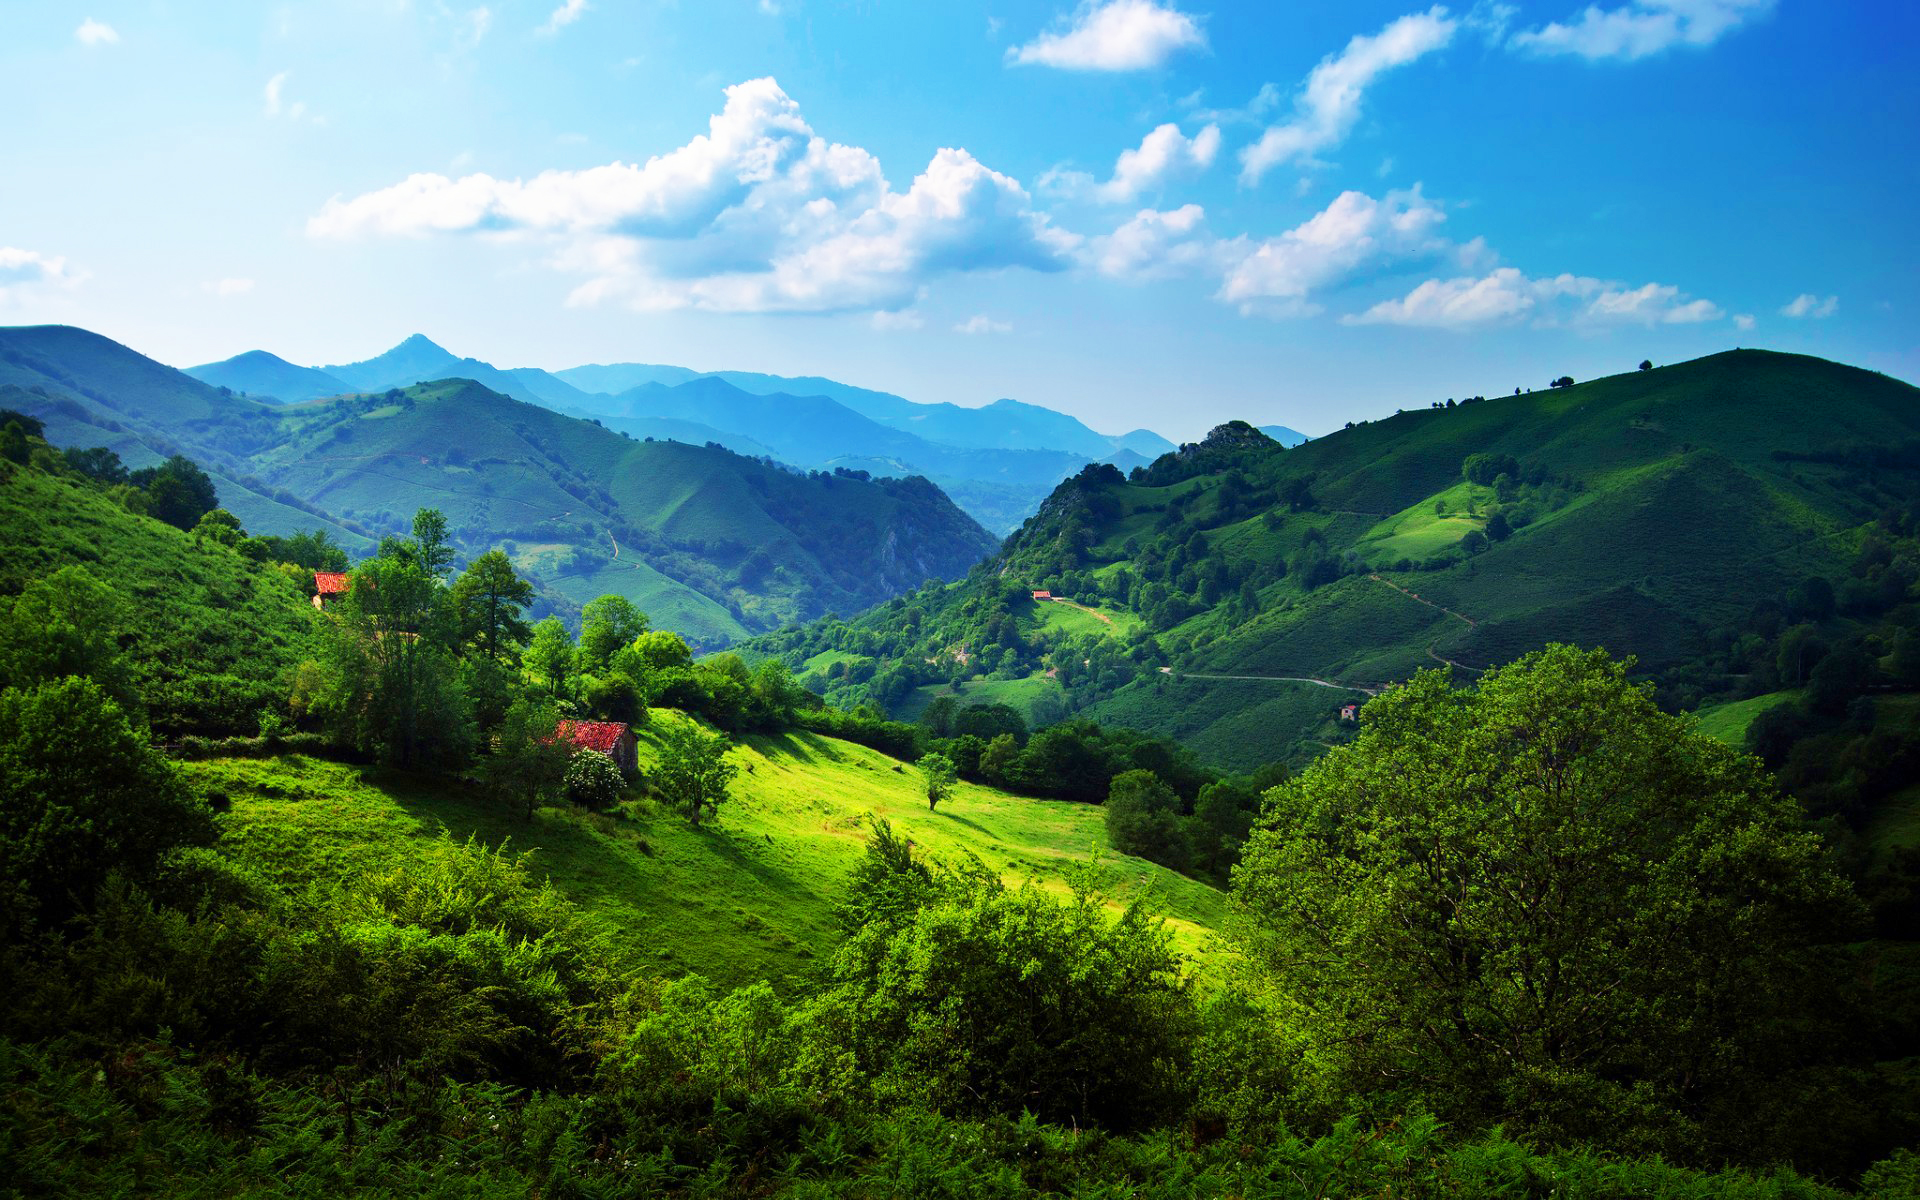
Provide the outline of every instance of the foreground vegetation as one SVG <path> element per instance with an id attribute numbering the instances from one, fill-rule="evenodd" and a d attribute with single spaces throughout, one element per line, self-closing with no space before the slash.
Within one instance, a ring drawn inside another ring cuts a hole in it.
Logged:
<path id="1" fill-rule="evenodd" d="M 240 580 L 278 578 L 293 636 L 261 670 L 278 690 L 262 710 L 156 745 L 141 642 L 73 614 L 109 610 L 152 563 L 94 569 L 52 560 L 11 599 L 0 720 L 0 1143 L 17 1192 L 561 1195 L 1607 1196 L 1896 1197 L 1920 1188 L 1920 1097 L 1911 1067 L 1920 1009 L 1870 933 L 1906 910 L 1850 880 L 1843 806 L 1815 824 L 1756 759 L 1670 714 L 1608 654 L 1555 644 L 1460 687 L 1436 669 L 1367 704 L 1350 740 L 1302 769 L 1222 777 L 1163 740 L 1070 721 L 1032 732 L 1005 706 L 931 705 L 916 727 L 821 705 L 779 661 L 702 660 L 618 595 L 586 604 L 579 629 L 526 619 L 531 590 L 502 553 L 455 570 L 444 517 L 425 509 L 318 611 L 303 599 L 310 543 L 267 542 L 208 509 L 185 531 L 115 500 L 112 488 L 13 423 L 0 483 L 42 488 L 51 526 L 94 511 L 115 542 L 167 560 L 191 542 Z M 1873 668 L 1815 670 L 1789 714 L 1751 716 L 1743 735 L 1767 752 L 1894 728 L 1899 705 L 1856 704 Z M 562 723 L 594 717 L 641 730 L 638 770 L 576 744 Z M 207 621 L 262 622 L 270 609 L 214 600 Z M 1833 796 L 1879 795 L 1864 764 Z M 1098 838 L 1184 867 L 1093 852 Z"/>

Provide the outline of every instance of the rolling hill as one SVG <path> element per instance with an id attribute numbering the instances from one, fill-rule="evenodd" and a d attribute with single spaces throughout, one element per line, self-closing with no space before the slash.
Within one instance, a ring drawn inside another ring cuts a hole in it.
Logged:
<path id="1" fill-rule="evenodd" d="M 351 547 L 403 527 L 418 507 L 446 511 L 462 550 L 475 554 L 506 540 L 519 564 L 562 611 L 604 592 L 623 593 L 704 647 L 832 611 L 856 611 L 932 577 L 958 576 L 996 542 L 931 484 L 915 478 L 878 480 L 796 472 L 717 448 L 665 440 L 686 425 L 663 425 L 652 442 L 501 395 L 473 381 L 451 380 L 287 405 L 267 405 L 223 391 L 86 331 L 52 328 L 0 330 L 0 385 L 13 384 L 20 409 L 47 420 L 49 437 L 61 445 L 113 445 L 134 465 L 180 451 L 203 463 L 216 478 L 222 502 L 257 534 L 326 526 Z M 405 373 L 437 350 L 419 338 L 381 369 Z"/>
<path id="2" fill-rule="evenodd" d="M 1759 602 L 1776 602 L 1807 578 L 1846 579 L 1869 520 L 1920 495 L 1910 448 L 1920 436 L 1920 392 L 1896 379 L 1808 357 L 1740 351 L 1561 389 L 1403 413 L 1289 448 L 1238 422 L 1134 475 L 1090 468 L 1060 487 L 992 562 L 962 583 L 895 602 L 850 624 L 763 640 L 755 648 L 800 664 L 826 651 L 854 650 L 865 667 L 811 680 L 842 701 L 867 693 L 891 704 L 951 674 L 958 649 L 1004 678 L 1047 674 L 1073 711 L 1180 737 L 1222 766 L 1247 766 L 1287 747 L 1299 759 L 1343 735 L 1337 709 L 1419 669 L 1450 662 L 1463 677 L 1554 640 L 1636 655 L 1644 672 L 1673 684 L 1737 631 Z M 1118 621 L 1075 639 L 1045 628 L 1028 588 L 1141 620 L 1133 634 Z"/>
<path id="3" fill-rule="evenodd" d="M 184 369 L 185 373 L 205 383 L 254 397 L 292 403 L 355 391 L 346 381 L 320 369 L 298 366 L 265 351 L 253 350 L 223 361 Z"/>

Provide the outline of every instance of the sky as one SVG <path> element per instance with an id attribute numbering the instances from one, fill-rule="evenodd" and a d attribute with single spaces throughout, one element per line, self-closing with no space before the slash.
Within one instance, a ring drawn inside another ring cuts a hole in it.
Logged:
<path id="1" fill-rule="evenodd" d="M 1905 0 L 1523 0 L 1453 5 L 1166 0 L 343 0 L 305 4 L 92 0 L 0 5 L 0 324 L 80 324 L 180 367 L 260 348 L 310 366 L 365 359 L 416 332 L 501 367 L 633 361 L 829 377 L 922 400 L 978 405 L 1006 396 L 1061 409 L 1108 433 L 1144 426 L 1183 441 L 1230 417 L 1321 432 L 1402 408 L 1754 346 L 1810 353 L 1920 380 L 1920 6 Z"/>

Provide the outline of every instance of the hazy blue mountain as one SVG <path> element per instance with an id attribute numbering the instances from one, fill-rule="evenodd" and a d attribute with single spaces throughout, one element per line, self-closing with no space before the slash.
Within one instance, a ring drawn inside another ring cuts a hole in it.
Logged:
<path id="1" fill-rule="evenodd" d="M 414 334 L 383 354 L 361 362 L 323 368 L 329 374 L 346 381 L 359 391 L 381 391 L 445 379 L 470 379 L 495 392 L 526 403 L 590 411 L 589 396 L 547 372 L 532 367 L 505 371 L 479 359 L 459 357 L 420 334 Z"/>
<path id="2" fill-rule="evenodd" d="M 1119 449 L 1133 452 L 1150 461 L 1162 454 L 1176 450 L 1177 446 L 1166 438 L 1150 430 L 1142 428 L 1131 431 L 1112 440 Z"/>
<path id="3" fill-rule="evenodd" d="M 185 373 L 214 387 L 224 387 L 257 399 L 273 399 L 283 403 L 294 403 L 354 391 L 347 382 L 323 370 L 296 365 L 266 351 L 252 350 L 222 361 L 186 368 Z"/>
<path id="4" fill-rule="evenodd" d="M 585 392 L 612 395 L 648 383 L 680 384 L 699 377 L 702 373 L 684 367 L 631 363 L 584 365 L 551 372 L 555 377 Z"/>
<path id="5" fill-rule="evenodd" d="M 1260 431 L 1286 447 L 1293 447 L 1304 443 L 1310 440 L 1307 435 L 1302 434 L 1288 427 L 1280 425 L 1267 425 L 1258 427 Z"/>

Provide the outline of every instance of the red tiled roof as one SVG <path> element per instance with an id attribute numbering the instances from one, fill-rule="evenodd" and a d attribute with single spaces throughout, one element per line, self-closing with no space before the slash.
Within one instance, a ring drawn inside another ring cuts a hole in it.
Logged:
<path id="1" fill-rule="evenodd" d="M 556 727 L 556 737 L 572 742 L 576 747 L 597 751 L 611 756 L 618 742 L 629 731 L 627 723 L 562 720 Z"/>
<path id="2" fill-rule="evenodd" d="M 351 584 L 351 577 L 349 573 L 315 572 L 315 590 L 318 595 L 343 595 L 349 591 Z"/>
<path id="3" fill-rule="evenodd" d="M 1050 591 L 1042 590 L 1036 590 L 1032 592 L 1032 599 L 1037 600 L 1050 600 L 1052 597 Z"/>

